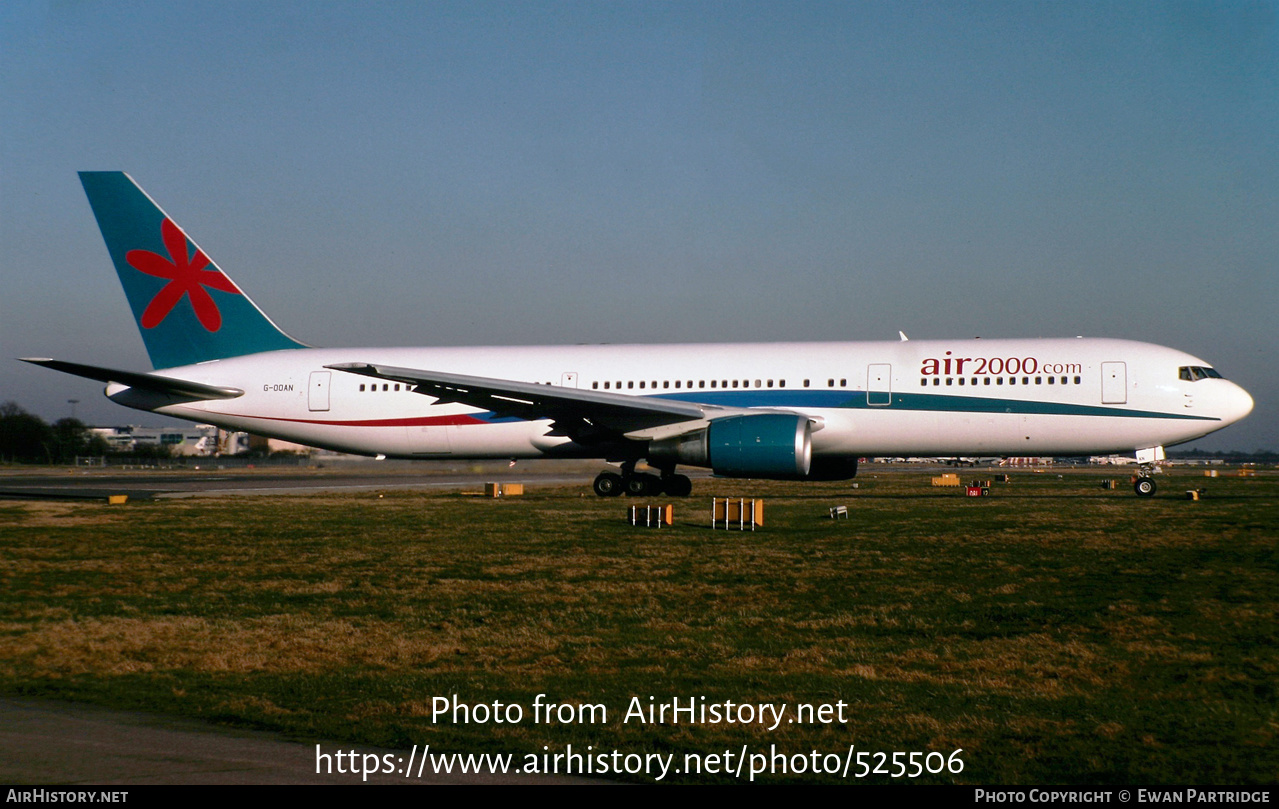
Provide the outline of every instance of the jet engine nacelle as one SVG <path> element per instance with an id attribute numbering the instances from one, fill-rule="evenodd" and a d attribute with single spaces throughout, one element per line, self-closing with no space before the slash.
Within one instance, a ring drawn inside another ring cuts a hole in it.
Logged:
<path id="1" fill-rule="evenodd" d="M 728 417 L 714 420 L 706 427 L 675 437 L 651 442 L 648 454 L 650 462 L 671 461 L 687 465 L 711 468 L 716 474 L 729 477 L 745 477 L 779 479 L 806 478 L 812 465 L 811 426 L 808 419 L 801 416 L 781 414 L 760 414 Z"/>

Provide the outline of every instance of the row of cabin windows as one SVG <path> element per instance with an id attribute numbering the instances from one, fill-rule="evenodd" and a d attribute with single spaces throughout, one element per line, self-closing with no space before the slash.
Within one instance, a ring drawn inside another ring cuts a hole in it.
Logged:
<path id="1" fill-rule="evenodd" d="M 1058 378 L 1061 385 L 1073 384 L 1077 385 L 1081 384 L 1081 376 L 1069 377 L 1065 376 L 1057 377 L 1047 377 L 1035 376 L 1033 384 L 1037 385 L 1046 384 L 1051 385 L 1058 384 Z M 979 383 L 978 379 L 982 380 L 981 384 L 988 386 L 992 384 L 992 377 L 972 377 L 968 383 L 976 387 Z M 1022 376 L 1020 382 L 1023 386 L 1032 384 L 1031 377 Z M 941 378 L 932 376 L 932 386 L 941 386 Z M 1018 385 L 1018 377 L 1008 377 L 1008 385 Z M 999 385 L 1005 384 L 1004 377 L 994 377 L 994 384 Z M 954 383 L 954 377 L 945 377 L 945 385 L 950 386 Z M 958 377 L 958 386 L 965 386 L 967 378 Z M 929 385 L 929 378 L 921 378 L 921 388 Z"/>
<path id="2" fill-rule="evenodd" d="M 618 381 L 592 382 L 592 389 L 622 389 L 648 388 L 656 389 L 660 386 L 656 380 L 650 382 L 643 380 L 637 382 L 633 381 Z M 752 387 L 752 380 L 709 380 L 709 386 L 706 380 L 698 380 L 695 387 L 699 389 L 712 388 L 748 388 Z M 359 392 L 396 391 L 401 391 L 401 384 L 395 383 L 370 384 L 360 383 Z M 680 389 L 684 387 L 692 390 L 695 386 L 692 380 L 685 381 L 681 380 L 664 380 L 659 384 L 662 389 Z M 783 388 L 787 385 L 785 379 L 771 380 L 754 379 L 753 387 Z M 838 387 L 847 387 L 847 378 L 838 379 Z M 827 379 L 827 387 L 836 387 L 836 379 Z M 805 379 L 802 386 L 806 388 L 811 387 L 811 380 Z M 406 383 L 403 387 L 405 391 L 411 391 L 412 387 Z M 547 385 L 554 384 L 548 381 Z"/>
<path id="3" fill-rule="evenodd" d="M 660 384 L 661 389 L 678 389 L 735 388 L 786 388 L 786 379 L 775 380 L 771 379 L 763 380 L 759 379 L 751 380 L 734 380 L 699 380 L 695 383 L 691 380 L 663 380 Z M 641 380 L 637 382 L 633 380 L 624 382 L 620 381 L 596 381 L 592 383 L 592 389 L 616 390 L 627 389 L 659 389 L 659 382 L 655 380 L 651 381 Z M 827 387 L 836 387 L 836 379 L 827 379 Z M 847 387 L 847 378 L 838 380 L 838 387 Z M 805 379 L 802 384 L 805 388 L 811 387 L 811 380 Z"/>
<path id="4" fill-rule="evenodd" d="M 616 381 L 592 382 L 592 389 L 624 389 L 647 388 L 658 389 L 659 383 L 655 380 L 650 382 L 642 380 L 637 383 L 633 381 Z M 697 381 L 696 388 L 701 389 L 732 388 L 752 388 L 751 380 L 723 380 Z M 1042 377 L 1035 376 L 1033 384 L 1038 385 L 1044 384 L 1055 385 L 1059 379 L 1061 385 L 1081 384 L 1081 376 Z M 663 380 L 659 386 L 663 389 L 694 388 L 694 381 Z M 966 377 L 957 377 L 959 386 L 982 384 L 988 386 L 992 384 L 992 377 L 972 377 L 970 382 Z M 773 379 L 764 380 L 756 379 L 752 386 L 756 388 L 773 388 L 775 383 Z M 380 390 L 384 392 L 401 391 L 401 384 L 381 383 Z M 376 392 L 380 389 L 377 383 L 368 384 L 360 383 L 359 392 Z M 941 377 L 932 377 L 932 386 L 941 386 Z M 1004 385 L 1004 377 L 994 377 L 994 385 Z M 1008 385 L 1018 385 L 1018 377 L 1008 377 Z M 1021 385 L 1031 385 L 1031 377 L 1021 377 Z M 833 378 L 827 380 L 827 387 L 835 388 L 837 380 Z M 837 387 L 847 387 L 847 378 L 840 378 Z M 956 378 L 945 377 L 945 384 L 952 387 Z M 776 381 L 776 387 L 784 388 L 786 384 L 784 378 Z M 929 385 L 929 378 L 921 378 L 921 388 Z M 811 387 L 811 380 L 805 379 L 802 384 L 806 388 Z M 404 384 L 404 390 L 411 390 L 411 386 Z"/>

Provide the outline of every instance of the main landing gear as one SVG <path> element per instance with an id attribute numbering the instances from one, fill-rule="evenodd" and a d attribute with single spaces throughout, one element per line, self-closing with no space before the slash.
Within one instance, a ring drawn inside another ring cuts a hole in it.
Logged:
<path id="1" fill-rule="evenodd" d="M 611 497 L 625 494 L 629 496 L 654 496 L 664 494 L 675 497 L 684 497 L 690 495 L 692 488 L 692 482 L 687 476 L 676 474 L 671 470 L 664 470 L 661 475 L 636 472 L 634 461 L 622 464 L 622 473 L 602 472 L 593 481 L 593 489 L 598 496 Z"/>
<path id="2" fill-rule="evenodd" d="M 1154 495 L 1157 491 L 1157 487 L 1153 478 L 1142 476 L 1138 476 L 1134 484 L 1134 490 L 1137 495 L 1143 497 L 1149 497 Z"/>

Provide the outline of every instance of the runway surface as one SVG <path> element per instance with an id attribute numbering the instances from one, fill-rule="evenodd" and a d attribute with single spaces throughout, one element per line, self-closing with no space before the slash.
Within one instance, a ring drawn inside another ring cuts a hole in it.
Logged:
<path id="1" fill-rule="evenodd" d="M 110 495 L 126 495 L 131 499 L 180 498 L 184 497 L 316 494 L 341 491 L 414 490 L 482 488 L 485 482 L 520 482 L 545 485 L 578 484 L 589 490 L 592 478 L 604 465 L 593 463 L 529 461 L 510 466 L 505 463 L 466 464 L 363 461 L 319 467 L 259 467 L 219 468 L 216 462 L 200 468 L 176 470 L 143 469 L 133 470 L 72 469 L 61 473 L 12 471 L 0 475 L 0 499 L 105 499 Z"/>
<path id="2" fill-rule="evenodd" d="M 0 699 L 0 783 L 32 785 L 138 785 L 161 784 L 214 785 L 347 784 L 562 784 L 603 782 L 560 776 L 501 774 L 434 774 L 428 766 L 419 778 L 416 766 L 411 775 L 376 773 L 365 779 L 359 774 L 328 772 L 326 763 L 317 774 L 317 744 L 294 741 L 272 733 L 216 728 L 201 722 L 138 712 L 117 711 L 69 703 L 31 699 Z M 319 744 L 325 754 L 355 750 L 357 763 L 366 754 L 376 755 L 380 763 L 387 755 L 407 761 L 410 750 L 393 750 L 334 743 Z"/>

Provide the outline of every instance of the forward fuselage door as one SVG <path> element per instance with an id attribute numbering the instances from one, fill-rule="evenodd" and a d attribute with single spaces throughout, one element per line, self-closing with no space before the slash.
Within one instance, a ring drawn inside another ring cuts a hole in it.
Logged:
<path id="1" fill-rule="evenodd" d="M 891 404 L 891 364 L 872 364 L 868 366 L 867 379 L 867 404 L 871 406 L 887 406 Z"/>
<path id="2" fill-rule="evenodd" d="M 575 372 L 562 372 L 560 386 L 568 388 L 578 388 L 578 374 Z"/>
<path id="3" fill-rule="evenodd" d="M 310 411 L 328 411 L 330 407 L 330 393 L 329 395 L 331 371 L 315 371 L 310 374 L 308 393 L 308 403 Z"/>
<path id="4" fill-rule="evenodd" d="M 1127 400 L 1126 395 L 1127 388 L 1126 373 L 1126 364 L 1122 362 L 1103 362 L 1101 366 L 1102 372 L 1102 382 L 1101 403 L 1106 404 L 1125 404 Z"/>

